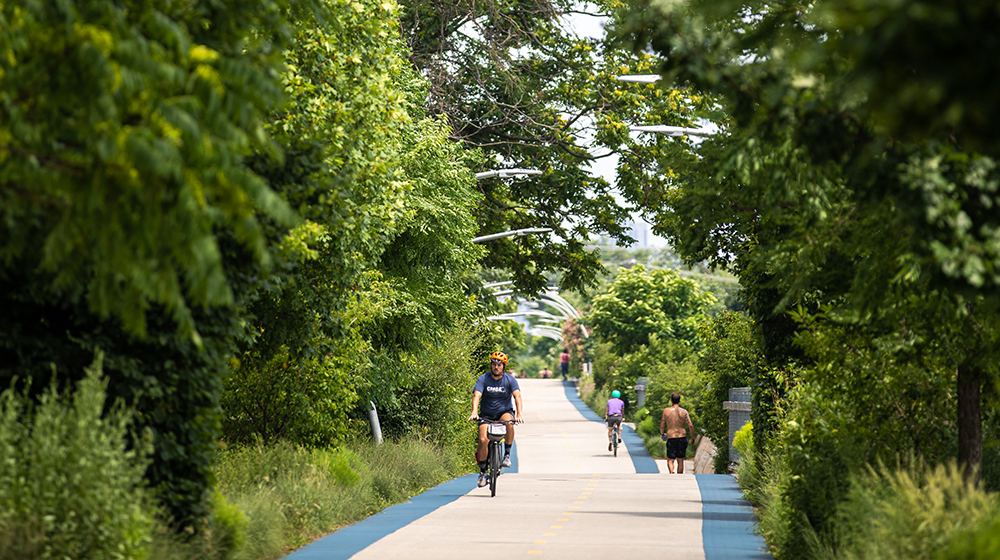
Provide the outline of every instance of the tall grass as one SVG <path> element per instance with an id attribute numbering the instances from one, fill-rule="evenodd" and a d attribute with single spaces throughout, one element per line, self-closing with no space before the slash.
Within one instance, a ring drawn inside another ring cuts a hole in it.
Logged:
<path id="1" fill-rule="evenodd" d="M 442 482 L 458 473 L 460 461 L 427 442 L 414 439 L 377 446 L 367 445 L 354 449 L 307 449 L 285 443 L 267 447 L 247 447 L 228 450 L 222 454 L 218 467 L 218 487 L 221 495 L 243 513 L 247 519 L 245 543 L 231 558 L 254 560 L 276 558 L 342 526 L 347 525 Z"/>
<path id="2" fill-rule="evenodd" d="M 413 437 L 380 445 L 365 444 L 352 449 L 308 449 L 285 443 L 264 447 L 240 447 L 221 451 L 217 465 L 218 484 L 213 499 L 213 514 L 198 531 L 178 532 L 166 523 L 143 479 L 151 446 L 149 440 L 129 432 L 130 412 L 119 406 L 107 407 L 99 357 L 72 394 L 60 394 L 53 386 L 36 402 L 10 389 L 0 394 L 0 560 L 90 559 L 201 560 L 261 560 L 277 558 L 316 538 L 412 496 L 461 472 L 463 466 L 456 451 L 444 451 L 434 443 Z"/>
<path id="3" fill-rule="evenodd" d="M 930 467 L 915 461 L 912 466 L 892 470 L 884 468 L 874 469 L 854 478 L 849 495 L 837 513 L 834 533 L 821 544 L 821 538 L 813 536 L 820 559 L 868 560 L 977 559 L 997 558 L 1000 551 L 1000 501 L 997 496 L 975 488 L 963 478 L 961 471 L 954 463 Z"/>

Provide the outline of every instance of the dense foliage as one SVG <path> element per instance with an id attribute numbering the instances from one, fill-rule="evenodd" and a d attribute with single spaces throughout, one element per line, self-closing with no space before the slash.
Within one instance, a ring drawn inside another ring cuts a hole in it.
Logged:
<path id="1" fill-rule="evenodd" d="M 400 27 L 412 62 L 429 81 L 428 110 L 447 119 L 453 139 L 484 154 L 483 171 L 514 167 L 540 170 L 544 174 L 518 180 L 487 178 L 479 181 L 478 224 L 483 234 L 530 227 L 551 227 L 551 234 L 492 241 L 484 265 L 509 271 L 520 293 L 536 294 L 554 279 L 564 289 L 586 290 L 601 270 L 599 251 L 587 245 L 592 235 L 605 235 L 626 245 L 631 207 L 615 195 L 615 187 L 591 167 L 594 163 L 618 167 L 618 188 L 627 183 L 638 190 L 647 179 L 631 171 L 637 160 L 649 161 L 651 154 L 634 149 L 638 143 L 629 135 L 628 124 L 659 122 L 689 126 L 706 103 L 705 98 L 678 91 L 632 88 L 616 79 L 620 75 L 649 72 L 653 60 L 574 29 L 574 25 L 590 25 L 596 30 L 618 3 L 604 0 L 583 4 L 570 0 L 488 0 L 484 1 L 408 0 L 402 3 Z M 663 142 L 658 153 L 680 156 L 688 150 Z"/>
<path id="2" fill-rule="evenodd" d="M 755 454 L 774 453 L 787 476 L 774 486 L 789 531 L 773 532 L 776 555 L 791 558 L 810 555 L 805 525 L 825 535 L 852 475 L 866 463 L 915 451 L 932 463 L 956 457 L 973 483 L 982 475 L 982 419 L 990 417 L 996 380 L 997 296 L 996 194 L 998 146 L 996 132 L 982 126 L 992 109 L 984 108 L 980 96 L 997 94 L 996 83 L 969 74 L 973 59 L 992 66 L 997 43 L 983 25 L 1000 17 L 990 2 L 930 4 L 917 0 L 890 3 L 834 0 L 801 4 L 765 2 L 636 2 L 617 22 L 618 36 L 639 50 L 657 52 L 665 85 L 684 85 L 716 101 L 718 134 L 698 144 L 699 158 L 662 160 L 673 171 L 673 180 L 657 185 L 664 205 L 657 208 L 656 228 L 672 237 L 685 260 L 732 265 L 746 289 L 744 294 L 760 345 L 761 362 L 753 370 Z"/>
<path id="3" fill-rule="evenodd" d="M 643 265 L 637 265 L 628 270 L 622 270 L 608 289 L 607 293 L 595 297 L 586 318 L 599 336 L 612 343 L 614 350 L 620 354 L 627 354 L 649 345 L 651 336 L 656 335 L 681 342 L 693 348 L 700 347 L 697 330 L 697 322 L 716 300 L 710 293 L 703 292 L 693 280 L 683 278 L 672 269 L 655 269 L 648 272 Z"/>

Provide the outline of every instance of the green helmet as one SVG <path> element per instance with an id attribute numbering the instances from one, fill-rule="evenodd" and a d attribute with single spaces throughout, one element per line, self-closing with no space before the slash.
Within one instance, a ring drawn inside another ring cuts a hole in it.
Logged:
<path id="1" fill-rule="evenodd" d="M 620 396 L 620 392 L 617 390 L 613 390 L 611 394 L 612 397 L 615 398 L 619 398 Z"/>

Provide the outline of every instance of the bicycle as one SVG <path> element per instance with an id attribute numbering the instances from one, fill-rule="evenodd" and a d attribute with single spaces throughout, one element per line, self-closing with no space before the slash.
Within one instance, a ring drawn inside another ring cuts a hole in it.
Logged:
<path id="1" fill-rule="evenodd" d="M 495 497 L 497 479 L 502 471 L 501 463 L 504 452 L 503 446 L 507 431 L 507 424 L 514 424 L 515 420 L 504 420 L 492 421 L 479 419 L 480 424 L 487 424 L 488 451 L 487 460 L 489 472 L 489 484 L 491 497 Z"/>
<path id="2" fill-rule="evenodd" d="M 611 446 L 614 458 L 617 457 L 618 444 L 621 439 L 621 426 L 622 426 L 620 417 L 610 417 L 613 418 L 618 418 L 620 419 L 611 426 Z"/>

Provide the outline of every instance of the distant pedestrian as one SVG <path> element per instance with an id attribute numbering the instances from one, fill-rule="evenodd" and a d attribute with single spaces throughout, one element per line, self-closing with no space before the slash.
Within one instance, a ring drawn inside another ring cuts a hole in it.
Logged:
<path id="1" fill-rule="evenodd" d="M 560 359 L 560 364 L 562 376 L 564 380 L 569 378 L 569 368 L 570 356 L 568 352 L 564 350 L 561 354 Z"/>
<path id="2" fill-rule="evenodd" d="M 543 367 L 543 369 L 539 371 L 539 374 L 542 379 L 548 379 L 552 376 L 552 371 L 546 367 Z"/>
<path id="3" fill-rule="evenodd" d="M 694 429 L 688 411 L 679 406 L 681 398 L 680 393 L 674 392 L 671 397 L 672 406 L 663 410 L 660 427 L 661 439 L 666 440 L 667 458 L 667 465 L 670 473 L 675 474 L 674 460 L 677 461 L 676 474 L 683 474 L 688 442 L 688 438 L 685 434 L 685 429 L 687 429 L 692 445 L 694 440 Z"/>

